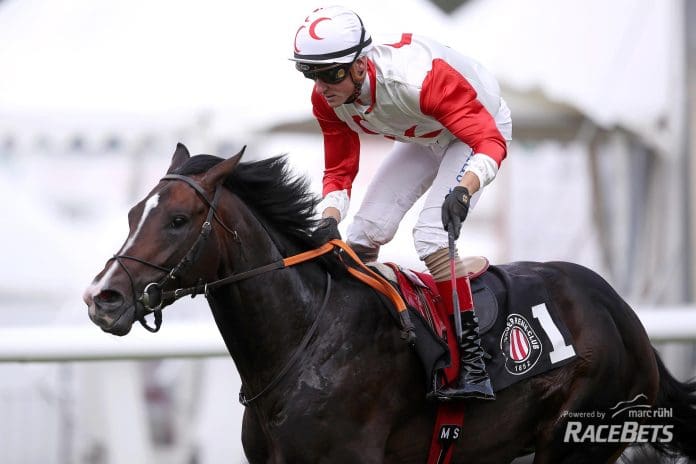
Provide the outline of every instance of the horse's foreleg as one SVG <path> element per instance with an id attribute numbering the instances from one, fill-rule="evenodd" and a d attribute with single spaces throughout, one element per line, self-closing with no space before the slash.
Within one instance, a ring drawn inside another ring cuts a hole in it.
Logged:
<path id="1" fill-rule="evenodd" d="M 244 412 L 242 431 L 242 443 L 245 455 L 250 464 L 266 464 L 269 460 L 269 451 L 266 437 L 252 409 L 246 408 Z"/>
<path id="2" fill-rule="evenodd" d="M 357 463 L 366 464 L 382 464 L 384 461 L 384 451 L 366 450 L 362 451 L 350 448 L 343 448 L 334 452 L 330 452 L 323 456 L 318 462 L 320 464 L 353 464 Z"/>
<path id="3" fill-rule="evenodd" d="M 385 464 L 385 455 L 386 435 L 387 427 L 380 425 L 368 423 L 356 430 L 351 427 L 346 429 L 347 433 L 334 437 L 332 441 L 335 445 L 327 450 L 319 462 L 321 464 Z"/>

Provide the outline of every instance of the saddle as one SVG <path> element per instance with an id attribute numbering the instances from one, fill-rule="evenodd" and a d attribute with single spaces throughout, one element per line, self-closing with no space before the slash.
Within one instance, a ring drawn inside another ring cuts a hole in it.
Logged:
<path id="1" fill-rule="evenodd" d="M 457 379 L 459 368 L 459 348 L 454 331 L 453 320 L 447 312 L 443 303 L 443 298 L 451 298 L 451 295 L 439 295 L 434 279 L 430 274 L 417 272 L 401 267 L 394 263 L 377 264 L 374 267 L 397 288 L 407 305 L 416 328 L 417 339 L 415 348 L 424 366 L 427 386 L 431 391 Z M 490 329 L 497 315 L 497 302 L 488 287 L 480 287 L 476 301 L 476 313 L 479 318 L 480 334 Z M 462 259 L 463 265 L 472 282 L 490 267 L 487 258 L 478 256 Z"/>

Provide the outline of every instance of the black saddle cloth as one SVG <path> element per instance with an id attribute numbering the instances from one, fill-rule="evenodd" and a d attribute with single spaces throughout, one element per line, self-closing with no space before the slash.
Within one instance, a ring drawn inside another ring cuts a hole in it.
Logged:
<path id="1" fill-rule="evenodd" d="M 559 309 L 550 298 L 541 276 L 527 263 L 512 263 L 503 265 L 490 266 L 486 272 L 472 281 L 475 312 L 478 317 L 482 344 L 485 354 L 485 363 L 495 391 L 499 391 L 517 382 L 543 373 L 572 361 L 576 357 L 571 336 L 559 313 Z M 450 354 L 447 345 L 435 332 L 417 310 L 410 309 L 411 318 L 416 326 L 417 339 L 416 350 L 423 364 L 428 388 L 437 383 L 433 377 L 450 364 Z"/>

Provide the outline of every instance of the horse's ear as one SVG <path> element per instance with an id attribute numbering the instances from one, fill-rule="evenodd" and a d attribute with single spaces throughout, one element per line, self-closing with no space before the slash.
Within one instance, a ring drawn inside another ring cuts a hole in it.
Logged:
<path id="1" fill-rule="evenodd" d="M 225 178 L 231 174 L 239 163 L 246 148 L 245 145 L 240 151 L 240 152 L 230 158 L 225 160 L 214 166 L 207 172 L 201 180 L 201 184 L 211 190 L 215 188 L 219 183 L 223 182 Z"/>
<path id="2" fill-rule="evenodd" d="M 172 173 L 186 162 L 190 158 L 190 154 L 186 146 L 181 143 L 177 143 L 177 146 L 172 158 L 170 166 L 166 174 L 170 174 Z"/>

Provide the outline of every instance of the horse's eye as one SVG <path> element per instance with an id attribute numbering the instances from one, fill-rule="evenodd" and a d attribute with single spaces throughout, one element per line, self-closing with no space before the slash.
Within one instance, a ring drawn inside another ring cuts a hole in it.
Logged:
<path id="1" fill-rule="evenodd" d="M 182 216 L 176 216 L 171 220 L 170 227 L 170 228 L 175 229 L 181 228 L 182 227 L 187 224 L 188 221 L 186 217 Z"/>

